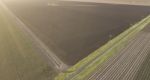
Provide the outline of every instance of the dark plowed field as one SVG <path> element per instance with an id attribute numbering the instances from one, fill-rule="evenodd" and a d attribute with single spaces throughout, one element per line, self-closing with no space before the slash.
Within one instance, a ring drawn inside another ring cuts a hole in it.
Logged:
<path id="1" fill-rule="evenodd" d="M 51 50 L 62 60 L 68 65 L 72 65 L 76 63 L 104 44 L 108 41 L 116 36 L 125 30 L 138 21 L 150 14 L 150 7 L 144 6 L 119 5 L 104 4 L 96 3 L 97 4 L 91 3 L 86 3 L 64 2 L 57 2 L 57 3 L 39 0 L 30 2 L 30 1 L 26 2 L 22 2 L 21 0 L 20 1 L 14 2 L 6 2 L 6 3 L 11 10 L 31 29 L 49 48 Z"/>

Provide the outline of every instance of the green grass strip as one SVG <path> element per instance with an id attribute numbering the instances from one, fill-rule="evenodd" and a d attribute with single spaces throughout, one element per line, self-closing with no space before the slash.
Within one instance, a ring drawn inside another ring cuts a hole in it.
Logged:
<path id="1" fill-rule="evenodd" d="M 127 30 L 122 33 L 110 41 L 100 48 L 95 51 L 85 58 L 77 63 L 77 64 L 68 69 L 69 70 L 63 73 L 61 73 L 54 79 L 57 80 L 83 80 L 87 78 L 92 72 L 96 70 L 99 65 L 105 62 L 109 58 L 120 50 L 128 43 L 129 39 L 133 37 L 134 36 L 145 27 L 150 23 L 150 16 L 148 16 L 136 24 L 132 26 Z M 90 64 L 87 63 L 91 62 L 90 63 Z M 98 59 L 97 57 L 98 55 Z M 104 53 L 106 54 L 103 54 Z M 80 70 L 81 69 L 83 70 Z"/>

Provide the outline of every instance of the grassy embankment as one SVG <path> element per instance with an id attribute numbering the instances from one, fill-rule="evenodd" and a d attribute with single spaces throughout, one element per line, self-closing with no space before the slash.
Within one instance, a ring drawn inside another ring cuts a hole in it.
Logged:
<path id="1" fill-rule="evenodd" d="M 80 61 L 75 65 L 68 69 L 69 70 L 65 72 L 67 73 L 61 73 L 54 79 L 57 80 L 66 80 L 64 79 L 71 80 L 86 80 L 86 79 L 92 72 L 96 70 L 99 65 L 105 62 L 109 58 L 119 51 L 124 47 L 126 46 L 129 40 L 130 39 L 134 36 L 140 31 L 147 25 L 150 23 L 150 16 L 149 16 L 145 18 L 141 21 L 132 26 L 127 30 L 122 33 L 107 43 L 103 46 L 92 53 L 87 57 Z"/>

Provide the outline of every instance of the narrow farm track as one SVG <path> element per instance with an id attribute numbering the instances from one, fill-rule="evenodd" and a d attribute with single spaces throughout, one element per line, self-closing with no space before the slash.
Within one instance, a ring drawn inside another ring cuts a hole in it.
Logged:
<path id="1" fill-rule="evenodd" d="M 143 64 L 143 62 L 145 66 L 143 67 L 149 70 L 149 68 L 148 68 L 150 65 L 146 63 L 150 62 L 149 61 L 149 59 L 147 59 L 147 57 L 150 53 L 150 30 L 148 30 L 150 27 L 150 26 L 148 26 L 140 32 L 137 36 L 130 40 L 129 44 L 116 55 L 115 55 L 111 58 L 105 63 L 104 62 L 103 66 L 99 66 L 99 67 L 96 72 L 91 75 L 88 79 L 89 80 L 135 80 L 139 79 L 137 78 L 138 76 L 142 80 L 149 80 L 150 77 L 148 77 L 150 74 L 147 70 L 143 69 L 143 70 L 141 69 Z M 140 75 L 139 74 L 141 72 L 143 73 Z M 142 77 L 140 77 L 140 76 L 144 76 Z M 143 74 L 145 75 L 142 75 Z"/>

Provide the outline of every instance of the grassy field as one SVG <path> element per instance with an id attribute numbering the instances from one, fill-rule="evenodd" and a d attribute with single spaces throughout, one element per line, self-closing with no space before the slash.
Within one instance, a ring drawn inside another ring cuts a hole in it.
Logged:
<path id="1" fill-rule="evenodd" d="M 14 21 L 10 19 L 10 18 L 2 7 L 0 5 L 0 80 L 51 80 L 55 74 L 55 70 L 54 72 L 51 68 L 47 63 L 41 56 L 34 47 L 27 37 L 20 31 L 18 27 Z"/>

